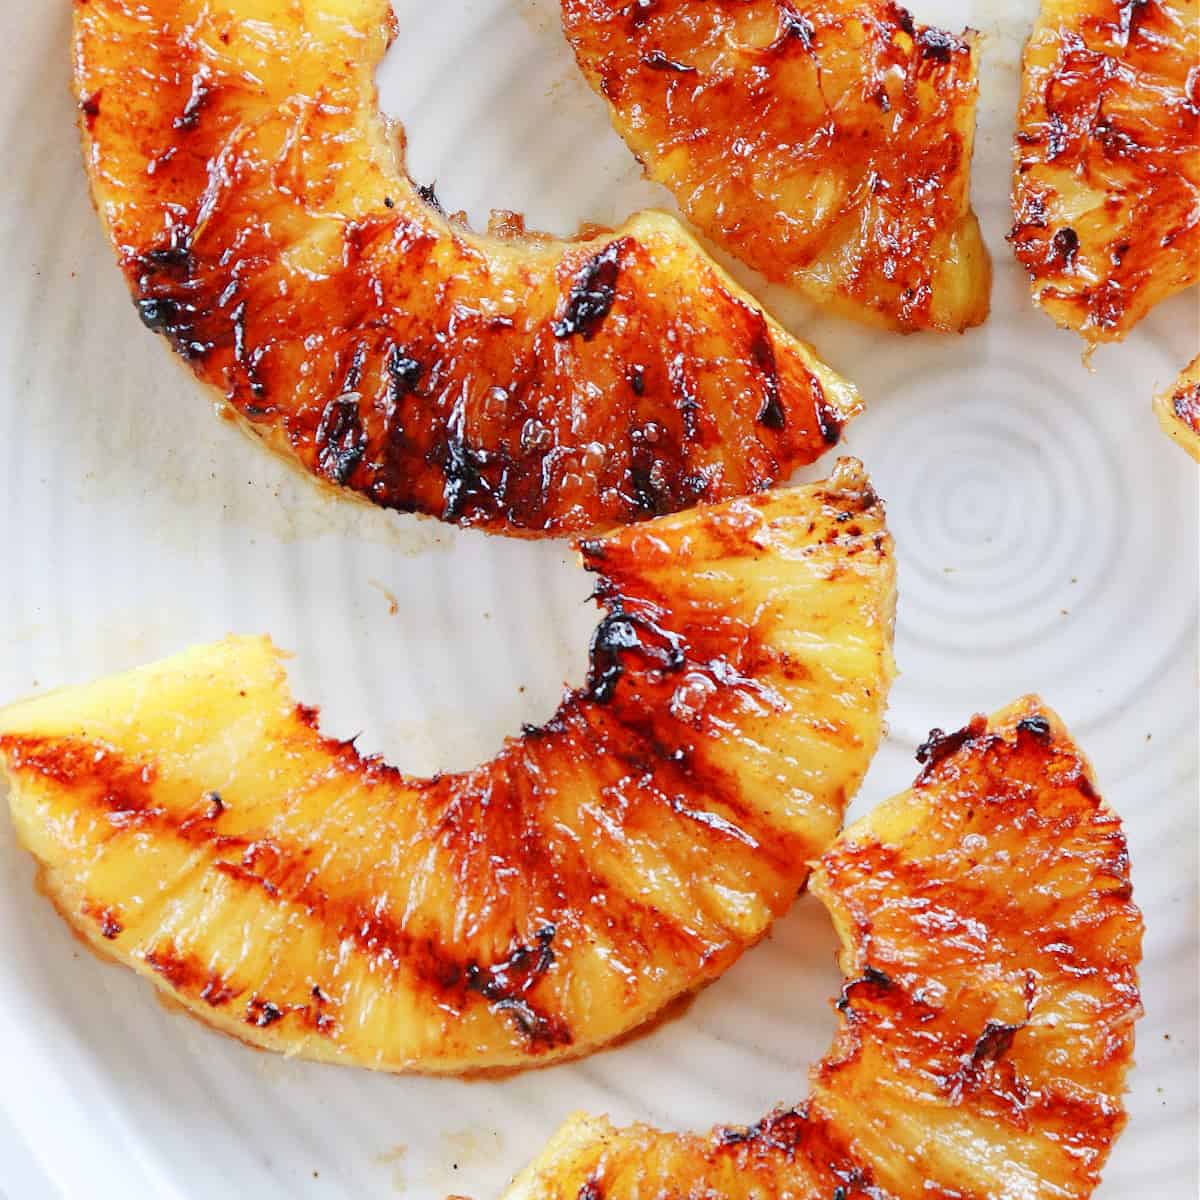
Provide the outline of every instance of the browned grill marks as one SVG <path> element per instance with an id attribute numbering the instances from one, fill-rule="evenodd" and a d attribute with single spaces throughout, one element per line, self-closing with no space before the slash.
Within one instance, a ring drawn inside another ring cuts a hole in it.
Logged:
<path id="1" fill-rule="evenodd" d="M 271 18 L 280 55 L 296 52 L 297 71 L 253 70 L 241 56 L 254 50 L 206 6 L 183 0 L 98 0 L 76 8 L 77 95 L 95 195 L 141 316 L 262 437 L 319 478 L 389 508 L 531 537 L 603 528 L 762 488 L 826 451 L 826 434 L 857 409 L 857 398 L 825 373 L 835 423 L 818 418 L 809 379 L 819 372 L 807 352 L 721 275 L 677 226 L 649 218 L 587 244 L 479 240 L 460 223 L 438 216 L 435 194 L 391 173 L 373 112 L 363 112 L 364 81 L 383 50 L 387 3 L 361 10 L 362 29 L 322 23 L 327 45 L 282 10 Z M 777 398 L 761 424 L 742 401 L 758 387 L 759 369 L 739 343 L 748 310 L 757 316 L 778 366 Z"/>
<path id="2" fill-rule="evenodd" d="M 1119 340 L 1159 301 L 1194 283 L 1200 274 L 1200 110 L 1191 100 L 1200 43 L 1195 7 L 1189 0 L 1080 0 L 1075 5 L 1044 9 L 1026 51 L 1023 91 L 1015 146 L 1012 247 L 1028 272 L 1036 299 L 1059 323 L 1075 329 L 1092 342 Z"/>
<path id="3" fill-rule="evenodd" d="M 877 705 L 888 683 L 891 576 L 882 517 L 858 464 L 843 463 L 829 482 L 616 531 L 581 547 L 603 606 L 588 679 L 544 726 L 509 742 L 491 761 L 469 772 L 416 780 L 320 731 L 317 710 L 290 704 L 278 658 L 264 638 L 196 650 L 194 741 L 156 757 L 155 739 L 132 710 L 112 724 L 98 710 L 71 722 L 76 738 L 5 735 L 0 751 L 34 822 L 53 811 L 71 815 L 64 860 L 77 856 L 63 911 L 99 946 L 107 923 L 120 925 L 115 953 L 174 992 L 193 1013 L 255 1044 L 394 1069 L 447 1069 L 472 1057 L 506 1065 L 568 1056 L 615 1037 L 724 969 L 793 899 L 861 772 L 879 728 L 847 708 L 845 671 L 825 682 L 825 649 L 790 663 L 777 638 L 808 611 L 807 588 L 853 548 L 874 556 L 875 582 L 831 587 L 829 602 L 870 641 L 859 665 L 870 677 L 863 703 Z M 816 770 L 777 747 L 772 714 L 826 747 Z M 351 349 L 337 364 L 336 386 L 369 393 L 365 356 Z M 258 720 L 256 741 L 219 758 L 225 712 L 235 721 Z M 768 571 L 758 602 L 758 560 L 800 547 L 795 584 Z M 136 683 L 137 703 L 153 709 L 155 689 L 178 668 L 166 663 Z M 747 784 L 774 769 L 790 791 L 786 808 Z M 745 573 L 747 592 L 714 589 L 709 581 L 722 572 Z M 580 1026 L 583 1011 L 600 1011 L 606 1033 Z M 68 872 L 52 865 L 47 886 L 57 898 Z M 822 611 L 813 632 L 843 627 Z M 402 1028 L 381 1030 L 395 1004 Z"/>
<path id="4" fill-rule="evenodd" d="M 669 187 L 690 220 L 707 236 L 773 281 L 800 288 L 844 312 L 901 329 L 961 329 L 986 317 L 989 273 L 986 255 L 969 203 L 968 180 L 976 84 L 973 39 L 915 25 L 906 11 L 881 0 L 825 5 L 786 0 L 663 0 L 641 9 L 619 0 L 562 0 L 564 28 L 590 84 L 608 100 L 617 129 L 653 178 Z M 775 429 L 769 397 L 763 407 L 765 429 Z"/>

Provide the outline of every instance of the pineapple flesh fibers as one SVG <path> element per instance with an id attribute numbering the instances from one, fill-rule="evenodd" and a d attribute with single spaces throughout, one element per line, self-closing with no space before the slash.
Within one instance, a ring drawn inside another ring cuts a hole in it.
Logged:
<path id="1" fill-rule="evenodd" d="M 582 1054 L 645 1021 L 673 999 L 716 977 L 788 907 L 837 830 L 877 746 L 892 672 L 893 556 L 881 506 L 857 462 L 843 460 L 830 481 L 670 516 L 581 544 L 607 614 L 592 639 L 590 676 L 544 727 L 528 729 L 478 769 L 417 780 L 318 732 L 315 712 L 291 701 L 278 654 L 264 638 L 234 638 L 125 675 L 29 701 L 0 712 L 0 762 L 7 768 L 16 832 L 41 866 L 43 886 L 65 918 L 93 944 L 143 974 L 202 1020 L 266 1049 L 382 1069 L 451 1072 L 527 1065 Z"/>
<path id="2" fill-rule="evenodd" d="M 200 378 L 218 389 L 247 427 L 314 477 L 383 506 L 504 533 L 531 535 L 591 531 L 765 488 L 825 453 L 860 406 L 857 392 L 790 335 L 708 258 L 675 218 L 641 213 L 616 231 L 573 242 L 515 235 L 520 221 L 508 220 L 507 236 L 477 235 L 426 201 L 403 172 L 397 141 L 377 109 L 374 71 L 396 31 L 389 0 L 75 0 L 75 84 L 92 193 L 146 326 L 164 335 Z"/>
<path id="3" fill-rule="evenodd" d="M 705 1138 L 636 1127 L 617 1131 L 604 1121 L 576 1116 L 508 1193 L 507 1200 L 919 1200 L 929 1197 L 988 1197 L 997 1200 L 1072 1200 L 1090 1195 L 1124 1119 L 1122 1096 L 1140 1007 L 1136 972 L 1141 950 L 1142 918 L 1132 901 L 1127 850 L 1119 822 L 1097 796 L 1088 764 L 1056 717 L 1031 697 L 948 737 L 937 730 L 918 755 L 926 765 L 912 790 L 886 802 L 840 837 L 814 870 L 810 887 L 830 911 L 842 943 L 840 964 L 847 981 L 837 1005 L 841 1024 L 831 1051 L 812 1073 L 811 1097 L 797 1108 L 777 1111 L 752 1128 L 720 1128 Z"/>
<path id="4" fill-rule="evenodd" d="M 1170 389 L 1156 397 L 1154 404 L 1156 415 L 1164 431 L 1194 459 L 1200 462 L 1200 355 L 1184 370 Z"/>
<path id="5" fill-rule="evenodd" d="M 915 24 L 907 11 L 890 0 L 659 0 L 631 5 L 625 0 L 562 0 L 563 25 L 584 74 L 608 103 L 615 127 L 654 180 L 670 188 L 684 213 L 708 237 L 774 282 L 790 285 L 849 317 L 905 331 L 927 329 L 960 331 L 987 318 L 991 264 L 970 204 L 969 180 L 975 128 L 978 52 L 973 33 L 961 36 Z"/>
<path id="6" fill-rule="evenodd" d="M 1015 151 L 1013 248 L 1028 272 L 1036 302 L 1062 326 L 1076 330 L 1092 343 L 1121 340 L 1153 306 L 1200 279 L 1200 0 L 1045 0 L 1026 51 Z"/>

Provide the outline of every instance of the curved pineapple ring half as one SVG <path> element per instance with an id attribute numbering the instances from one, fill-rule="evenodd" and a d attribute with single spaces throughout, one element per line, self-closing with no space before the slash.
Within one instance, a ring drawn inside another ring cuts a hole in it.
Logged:
<path id="1" fill-rule="evenodd" d="M 892 1200 L 921 1197 L 1086 1197 L 1124 1121 L 1122 1094 L 1140 1008 L 1136 976 L 1143 925 L 1131 898 L 1127 850 L 1118 820 L 1097 797 L 1088 765 L 1057 718 L 1032 697 L 948 737 L 937 730 L 919 754 L 927 764 L 913 789 L 885 803 L 842 835 L 817 866 L 809 884 L 829 910 L 842 940 L 840 963 L 848 981 L 837 1003 L 841 1025 L 832 1049 L 812 1074 L 811 1098 L 748 1129 L 718 1129 L 709 1138 L 662 1133 L 644 1126 L 615 1132 L 606 1122 L 576 1116 L 508 1194 L 508 1200 L 740 1200 Z"/>
<path id="2" fill-rule="evenodd" d="M 671 189 L 684 212 L 708 237 L 774 281 L 791 285 L 848 316 L 898 329 L 960 330 L 985 320 L 989 305 L 991 266 L 968 195 L 974 135 L 978 53 L 974 39 L 914 24 L 910 14 L 890 0 L 636 0 L 562 0 L 563 26 L 585 76 L 607 101 L 616 128 L 653 178 Z"/>
<path id="3" fill-rule="evenodd" d="M 856 392 L 771 319 L 709 259 L 674 218 L 641 213 L 617 231 L 584 241 L 476 235 L 426 202 L 398 165 L 401 154 L 377 108 L 373 71 L 395 31 L 389 0 L 76 0 L 76 76 L 86 161 L 95 200 L 146 325 L 163 333 L 201 379 L 219 388 L 253 431 L 315 476 L 385 506 L 508 533 L 543 534 L 588 530 L 762 489 L 825 452 L 860 406 Z"/>
<path id="4" fill-rule="evenodd" d="M 1200 4 L 1195 0 L 1045 0 L 1026 50 L 1015 151 L 1013 248 L 1030 275 L 1035 301 L 1062 326 L 1076 330 L 1092 343 L 1122 339 L 1153 306 L 1200 279 L 1200 38 Z"/>
<path id="5" fill-rule="evenodd" d="M 1194 459 L 1200 462 L 1200 355 L 1186 367 L 1172 387 L 1155 398 L 1154 406 L 1157 417 L 1164 431 Z"/>
<path id="6" fill-rule="evenodd" d="M 317 733 L 313 711 L 293 705 L 277 655 L 265 639 L 233 639 L 115 679 L 22 703 L 0 714 L 0 760 L 7 765 L 16 830 L 41 865 L 46 890 L 73 926 L 214 1026 L 268 1049 L 384 1069 L 450 1072 L 525 1065 L 581 1054 L 643 1022 L 672 999 L 716 977 L 790 905 L 815 859 L 834 837 L 877 745 L 892 668 L 893 558 L 881 508 L 858 464 L 845 460 L 829 482 L 658 519 L 581 546 L 607 612 L 592 641 L 590 678 L 543 728 L 529 728 L 480 769 L 416 780 Z"/>

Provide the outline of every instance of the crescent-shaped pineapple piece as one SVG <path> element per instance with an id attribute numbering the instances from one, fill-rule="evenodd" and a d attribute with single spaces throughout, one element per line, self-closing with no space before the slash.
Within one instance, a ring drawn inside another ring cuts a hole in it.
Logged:
<path id="1" fill-rule="evenodd" d="M 1062 326 L 1076 330 L 1092 343 L 1121 340 L 1154 305 L 1196 282 L 1200 273 L 1200 4 L 1197 0 L 1045 0 L 1026 50 L 1015 150 L 1012 246 L 1030 276 L 1035 301 Z"/>
<path id="2" fill-rule="evenodd" d="M 989 307 L 991 265 L 968 194 L 974 136 L 978 54 L 975 39 L 915 24 L 906 10 L 886 0 L 562 0 L 563 26 L 586 78 L 607 101 L 615 127 L 654 179 L 671 189 L 683 211 L 706 236 L 760 272 L 856 319 L 902 330 L 960 330 L 984 321 Z"/>
<path id="3" fill-rule="evenodd" d="M 1164 431 L 1194 459 L 1200 462 L 1200 356 L 1196 357 L 1182 372 L 1173 386 L 1156 397 L 1154 403 L 1155 412 Z"/>
<path id="4" fill-rule="evenodd" d="M 389 0 L 75 0 L 76 79 L 86 163 L 95 200 L 145 323 L 165 335 L 201 379 L 219 389 L 250 429 L 313 475 L 384 506 L 505 533 L 547 534 L 592 530 L 764 488 L 825 452 L 860 405 L 855 391 L 780 327 L 703 252 L 675 218 L 644 212 L 613 232 L 581 241 L 476 234 L 428 204 L 400 167 L 402 153 L 378 109 L 373 73 L 395 31 Z"/>
<path id="5" fill-rule="evenodd" d="M 886 802 L 840 837 L 811 875 L 810 888 L 829 909 L 842 943 L 839 963 L 848 981 L 837 1003 L 840 1025 L 833 1048 L 812 1073 L 811 1098 L 795 1109 L 777 1111 L 752 1128 L 720 1128 L 706 1138 L 637 1127 L 618 1131 L 603 1120 L 575 1117 L 507 1194 L 507 1200 L 917 1200 L 935 1197 L 1076 1200 L 1090 1195 L 1124 1119 L 1122 1097 L 1140 1007 L 1136 971 L 1141 951 L 1142 919 L 1131 898 L 1128 857 L 1120 823 L 1097 796 L 1088 764 L 1058 719 L 1034 698 L 1028 698 L 949 737 L 936 730 L 920 754 L 926 766 L 912 790 Z"/>
<path id="6" fill-rule="evenodd" d="M 833 836 L 877 746 L 892 669 L 893 558 L 882 510 L 858 464 L 846 459 L 828 482 L 666 517 L 582 544 L 585 565 L 599 574 L 596 594 L 608 611 L 592 640 L 590 677 L 542 728 L 530 728 L 479 769 L 416 780 L 317 733 L 314 713 L 290 700 L 278 656 L 265 639 L 235 638 L 114 679 L 29 701 L 0 713 L 0 761 L 6 765 L 17 832 L 42 867 L 44 890 L 86 939 L 140 972 L 206 1022 L 262 1048 L 382 1069 L 451 1072 L 528 1065 L 582 1054 L 640 1024 L 672 1000 L 718 975 L 788 907 Z"/>

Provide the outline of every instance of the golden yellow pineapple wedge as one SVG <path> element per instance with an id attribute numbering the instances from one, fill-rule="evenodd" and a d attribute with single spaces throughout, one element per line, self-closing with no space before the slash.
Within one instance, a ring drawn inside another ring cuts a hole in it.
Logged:
<path id="1" fill-rule="evenodd" d="M 258 1045 L 292 1054 L 392 1070 L 447 1072 L 518 1066 L 582 1054 L 643 1022 L 670 1001 L 718 975 L 787 908 L 833 836 L 877 746 L 892 671 L 893 557 L 882 509 L 858 463 L 846 459 L 828 482 L 687 512 L 581 544 L 584 565 L 599 575 L 596 594 L 608 612 L 592 640 L 590 677 L 542 728 L 528 729 L 483 767 L 419 780 L 318 733 L 314 712 L 291 701 L 278 654 L 264 638 L 234 638 L 119 677 L 29 701 L 0 712 L 0 745 L 18 835 L 40 864 L 46 892 L 83 936 L 147 977 L 206 1022 Z"/>
<path id="2" fill-rule="evenodd" d="M 850 317 L 906 331 L 925 329 L 960 331 L 985 319 L 989 306 L 991 263 L 970 205 L 969 178 L 974 137 L 978 55 L 975 37 L 917 25 L 904 7 L 884 0 L 562 0 L 563 26 L 585 76 L 609 104 L 614 125 L 653 179 L 669 187 L 684 212 L 708 237 L 774 281 L 793 286 Z"/>
<path id="3" fill-rule="evenodd" d="M 1154 405 L 1156 414 L 1164 432 L 1181 446 L 1192 458 L 1200 462 L 1200 356 L 1196 357 L 1182 372 L 1173 386 L 1155 398 Z"/>
<path id="4" fill-rule="evenodd" d="M 86 164 L 95 201 L 145 323 L 165 335 L 201 380 L 219 389 L 250 429 L 313 475 L 380 505 L 504 533 L 547 534 L 592 530 L 765 488 L 826 451 L 860 406 L 856 391 L 781 328 L 701 250 L 677 220 L 660 213 L 638 214 L 617 231 L 578 241 L 480 235 L 441 214 L 407 179 L 396 139 L 378 111 L 373 72 L 396 31 L 389 0 L 75 0 L 75 74 Z"/>
<path id="5" fill-rule="evenodd" d="M 1136 977 L 1143 923 L 1131 897 L 1128 857 L 1120 823 L 1097 796 L 1088 764 L 1058 719 L 1033 697 L 947 737 L 937 730 L 919 753 L 925 767 L 912 790 L 888 801 L 842 835 L 816 867 L 809 886 L 830 911 L 842 943 L 840 964 L 847 981 L 837 1005 L 841 1024 L 831 1051 L 813 1072 L 810 1099 L 746 1129 L 720 1128 L 705 1138 L 638 1127 L 617 1131 L 603 1120 L 575 1117 L 507 1194 L 507 1200 L 912 1200 L 935 1197 L 1072 1200 L 1090 1195 L 1123 1121 L 1122 1096 L 1140 1004 Z"/>
<path id="6" fill-rule="evenodd" d="M 1121 340 L 1154 305 L 1196 282 L 1200 275 L 1200 8 L 1197 0 L 1045 0 L 1026 50 L 1015 152 L 1013 248 L 1030 275 L 1035 301 L 1062 326 L 1076 330 L 1092 343 Z"/>

